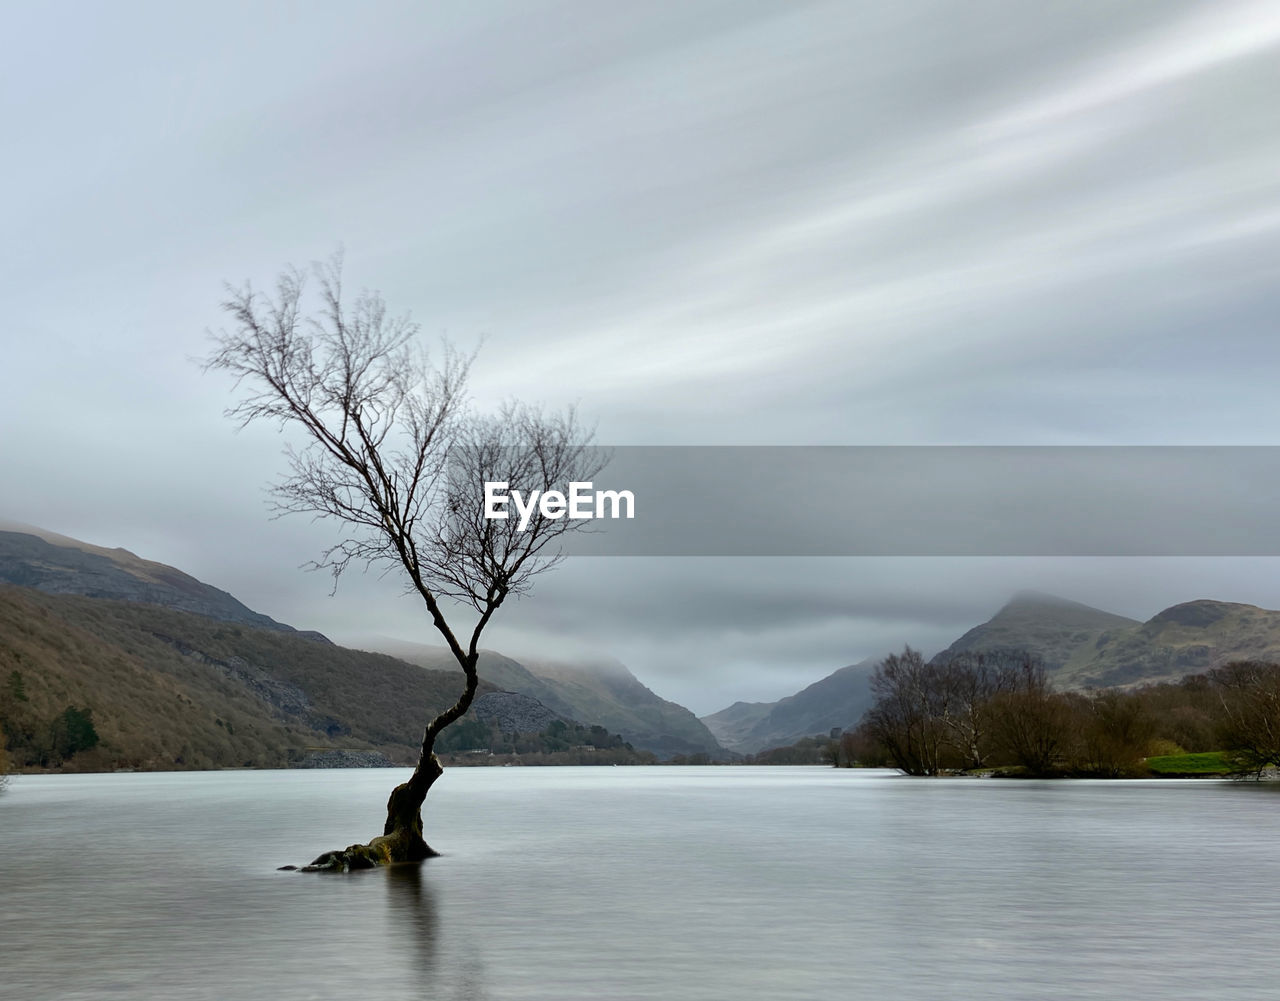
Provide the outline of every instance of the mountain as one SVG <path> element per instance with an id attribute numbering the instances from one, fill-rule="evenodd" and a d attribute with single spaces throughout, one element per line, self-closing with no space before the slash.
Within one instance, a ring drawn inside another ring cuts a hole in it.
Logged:
<path id="1" fill-rule="evenodd" d="M 777 703 L 745 702 L 739 701 L 716 713 L 699 718 L 721 745 L 732 750 L 743 752 L 752 728 L 768 715 Z"/>
<path id="2" fill-rule="evenodd" d="M 1250 605 L 1202 599 L 1171 606 L 1143 623 L 1058 597 L 1034 592 L 1021 592 L 987 622 L 970 630 L 934 659 L 939 661 L 956 652 L 984 650 L 1027 650 L 1040 656 L 1053 683 L 1064 689 L 1097 688 L 1176 680 L 1239 659 L 1280 660 L 1280 613 Z"/>
<path id="3" fill-rule="evenodd" d="M 881 658 L 869 658 L 856 664 L 844 667 L 793 695 L 771 704 L 739 702 L 702 720 L 724 746 L 739 753 L 751 753 L 791 744 L 804 737 L 828 733 L 833 727 L 843 729 L 855 725 L 873 701 L 869 685 L 870 678 Z"/>
<path id="4" fill-rule="evenodd" d="M 457 665 L 443 648 L 409 648 L 414 666 L 383 654 L 367 654 L 336 647 L 319 633 L 301 632 L 248 608 L 234 597 L 175 568 L 141 558 L 125 549 L 109 549 L 30 526 L 0 521 L 0 579 L 10 631 L 0 635 L 0 667 L 16 672 L 7 704 L 0 670 L 0 718 L 36 757 L 49 756 L 38 747 L 60 712 L 79 727 L 81 709 L 93 711 L 102 746 L 77 764 L 86 767 L 99 757 L 111 767 L 208 767 L 293 764 L 322 753 L 346 762 L 355 750 L 374 751 L 394 761 L 411 762 L 430 713 L 451 703 L 458 693 Z M 486 651 L 481 660 L 482 691 L 504 690 L 528 696 L 577 726 L 602 728 L 661 756 L 726 753 L 689 710 L 657 697 L 616 660 L 587 664 L 542 661 L 534 669 L 502 655 Z M 70 657 L 62 634 L 77 637 Z"/>
<path id="5" fill-rule="evenodd" d="M 934 661 L 943 661 L 953 654 L 975 651 L 1027 651 L 1039 657 L 1051 675 L 1055 675 L 1079 649 L 1096 641 L 1104 632 L 1128 629 L 1140 625 L 1137 621 L 1056 596 L 1033 591 L 1023 591 L 1018 593 L 988 621 L 971 629 L 935 657 Z"/>
<path id="6" fill-rule="evenodd" d="M 414 758 L 425 719 L 457 698 L 457 665 L 444 648 L 384 643 L 384 653 L 363 653 L 334 646 L 319 633 L 296 631 L 175 568 L 28 526 L 0 523 L 0 721 L 22 765 L 58 757 L 73 731 L 86 739 L 74 766 L 158 768 L 297 765 L 312 759 L 351 763 L 365 757 L 409 764 Z M 600 728 L 660 757 L 754 753 L 855 724 L 872 702 L 869 683 L 879 657 L 852 664 L 775 703 L 736 703 L 703 719 L 653 693 L 617 660 L 572 661 L 516 659 L 486 650 L 480 660 L 482 691 L 509 691 L 534 700 L 569 724 Z M 1172 606 L 1144 623 L 1052 595 L 1021 591 L 986 622 L 969 630 L 934 659 L 978 650 L 1027 650 L 1039 656 L 1059 688 L 1126 686 L 1180 678 L 1238 659 L 1280 660 L 1280 612 L 1207 598 Z M 89 749 L 90 729 L 101 739 Z"/>
<path id="7" fill-rule="evenodd" d="M 613 658 L 600 657 L 579 661 L 527 659 L 522 662 L 540 680 L 553 687 L 562 698 L 577 709 L 576 718 L 596 722 L 622 734 L 634 745 L 664 757 L 677 755 L 708 754 L 714 759 L 724 758 L 724 750 L 701 721 L 686 707 L 660 697 L 640 682 L 625 665 Z"/>
<path id="8" fill-rule="evenodd" d="M 1169 607 L 1144 623 L 1104 631 L 1091 643 L 1078 647 L 1057 673 L 1056 680 L 1063 687 L 1109 687 L 1156 681 L 1177 680 L 1188 674 L 1200 673 L 1231 661 L 1249 659 L 1280 662 L 1280 611 L 1266 610 L 1253 605 L 1201 599 Z"/>
<path id="9" fill-rule="evenodd" d="M 49 594 L 68 594 L 144 603 L 202 615 L 214 619 L 294 633 L 294 628 L 251 610 L 228 593 L 201 582 L 173 567 L 140 558 L 124 548 L 107 549 L 31 526 L 0 521 L 0 582 L 36 589 Z M 311 638 L 328 642 L 320 633 L 307 633 Z"/>
<path id="10" fill-rule="evenodd" d="M 1056 596 L 1034 591 L 1020 591 L 988 621 L 971 629 L 933 659 L 940 661 L 951 655 L 967 651 L 1026 650 L 1040 657 L 1052 677 L 1065 685 L 1062 674 L 1070 660 L 1083 671 L 1088 665 L 1079 652 L 1091 648 L 1105 634 L 1120 636 L 1140 626 L 1137 621 Z M 743 753 L 757 753 L 766 749 L 792 744 L 800 739 L 855 725 L 872 703 L 869 681 L 880 658 L 872 658 L 840 669 L 794 695 L 774 703 L 737 703 L 702 720 L 726 748 Z"/>
<path id="11" fill-rule="evenodd" d="M 412 764 L 426 720 L 457 699 L 458 676 L 427 670 L 382 655 L 357 652 L 280 629 L 245 625 L 147 604 L 0 586 L 0 722 L 17 765 L 67 765 L 84 770 L 300 766 L 319 754 L 346 765 L 368 760 Z M 64 747 L 68 720 L 83 729 L 88 718 L 98 746 Z"/>
<path id="12" fill-rule="evenodd" d="M 664 757 L 704 753 L 716 758 L 725 757 L 724 750 L 708 728 L 688 709 L 660 697 L 646 687 L 620 662 L 608 659 L 580 662 L 526 659 L 518 661 L 492 651 L 482 651 L 478 669 L 480 677 L 502 689 L 530 696 L 565 718 L 597 724 L 621 736 L 636 747 Z M 458 670 L 456 663 L 445 648 L 393 641 L 380 642 L 381 651 L 436 670 Z"/>

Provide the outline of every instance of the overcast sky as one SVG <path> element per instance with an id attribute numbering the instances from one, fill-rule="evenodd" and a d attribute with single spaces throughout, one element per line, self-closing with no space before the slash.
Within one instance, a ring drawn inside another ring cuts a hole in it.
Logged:
<path id="1" fill-rule="evenodd" d="M 431 642 L 427 621 L 391 580 L 351 579 L 330 599 L 328 580 L 296 569 L 334 537 L 324 525 L 268 519 L 263 488 L 283 466 L 272 429 L 235 430 L 220 414 L 233 399 L 227 380 L 199 371 L 226 281 L 268 283 L 282 266 L 326 257 L 343 244 L 348 282 L 376 288 L 435 335 L 482 347 L 472 387 L 482 404 L 514 395 L 556 406 L 577 402 L 605 444 L 1280 444 L 1280 104 L 1280 4 L 1229 0 L 925 2 L 234 3 L 5 4 L 0 70 L 3 200 L 0 515 L 176 565 L 275 617 L 350 642 L 385 636 Z M 775 700 L 843 665 L 911 643 L 932 652 L 993 613 L 1019 587 L 1039 588 L 1144 619 L 1173 602 L 1211 596 L 1280 608 L 1280 561 L 1263 559 L 599 559 L 572 559 L 497 622 L 489 644 L 512 654 L 573 646 L 615 654 L 654 690 L 706 714 L 736 700 Z"/>

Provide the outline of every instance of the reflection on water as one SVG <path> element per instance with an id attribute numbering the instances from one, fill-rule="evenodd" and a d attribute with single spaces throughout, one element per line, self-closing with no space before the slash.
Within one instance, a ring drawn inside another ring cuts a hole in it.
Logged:
<path id="1" fill-rule="evenodd" d="M 876 999 L 1272 999 L 1280 968 L 1273 949 L 1280 857 L 1263 849 L 1276 834 L 1280 786 L 1208 782 L 1054 783 L 906 779 L 889 774 L 817 769 L 453 769 L 432 791 L 430 841 L 446 854 L 425 863 L 343 875 L 274 871 L 375 832 L 394 773 L 375 771 L 25 777 L 0 798 L 0 996 L 24 999 L 445 999 L 451 1001 L 679 998 L 700 1001 L 838 997 Z"/>
<path id="2" fill-rule="evenodd" d="M 419 981 L 423 983 L 435 983 L 438 974 L 437 965 L 440 925 L 435 897 L 429 886 L 424 886 L 423 865 L 415 863 L 387 867 L 386 873 L 389 928 L 403 935 L 405 955 L 412 957 Z"/>
<path id="3" fill-rule="evenodd" d="M 403 954 L 411 958 L 417 984 L 430 985 L 429 997 L 446 1001 L 485 1001 L 489 997 L 483 988 L 483 972 L 478 950 L 474 943 L 464 941 L 454 951 L 458 954 L 441 953 L 441 936 L 443 929 L 434 890 L 430 884 L 429 862 L 395 865 L 385 869 L 388 909 L 388 928 L 393 936 L 403 936 Z M 346 874 L 346 878 L 360 878 L 360 874 Z"/>

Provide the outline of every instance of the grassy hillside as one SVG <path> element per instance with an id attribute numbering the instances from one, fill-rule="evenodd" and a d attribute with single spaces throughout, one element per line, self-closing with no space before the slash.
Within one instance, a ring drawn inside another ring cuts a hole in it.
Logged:
<path id="1" fill-rule="evenodd" d="M 301 634 L 226 622 L 143 604 L 60 595 L 7 586 L 0 588 L 0 720 L 17 766 L 58 765 L 80 769 L 137 768 L 280 767 L 301 762 L 311 750 L 338 748 L 380 751 L 395 762 L 411 763 L 427 719 L 458 696 L 458 676 L 425 670 L 382 655 L 351 651 Z M 54 753 L 59 719 L 69 709 L 88 714 L 99 742 L 61 762 Z"/>

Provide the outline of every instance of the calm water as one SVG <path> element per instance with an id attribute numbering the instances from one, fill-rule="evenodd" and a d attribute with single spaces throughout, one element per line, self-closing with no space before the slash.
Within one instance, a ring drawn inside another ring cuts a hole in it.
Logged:
<path id="1" fill-rule="evenodd" d="M 446 855 L 419 866 L 337 876 L 274 871 L 377 833 L 387 791 L 402 773 L 389 771 L 253 772 L 22 777 L 0 797 L 0 997 L 32 1001 L 81 998 L 248 999 L 867 999 L 1274 999 L 1280 974 L 1275 938 L 1280 925 L 1280 796 L 1274 788 L 1211 782 L 1045 783 L 907 779 L 888 773 L 799 768 L 450 769 L 428 799 L 428 840 Z"/>

